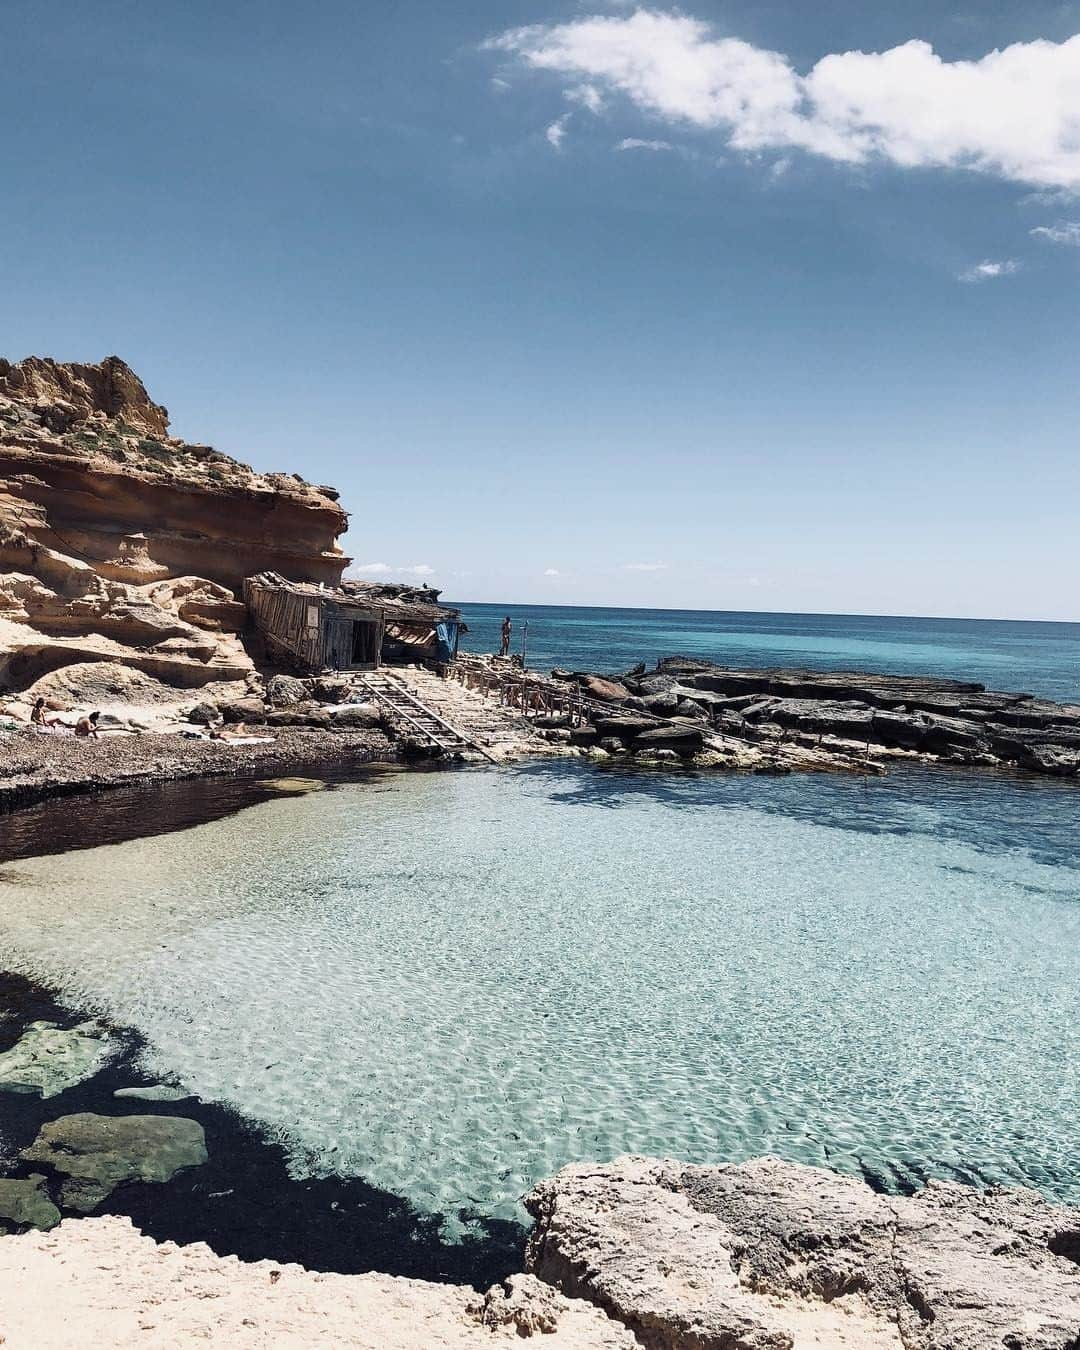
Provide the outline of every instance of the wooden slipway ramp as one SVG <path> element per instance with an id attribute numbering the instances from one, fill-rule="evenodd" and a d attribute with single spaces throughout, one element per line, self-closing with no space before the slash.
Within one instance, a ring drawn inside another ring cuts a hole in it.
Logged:
<path id="1" fill-rule="evenodd" d="M 406 733 L 427 749 L 454 759 L 482 758 L 495 764 L 540 751 L 550 752 L 551 748 L 517 711 L 492 703 L 481 695 L 424 670 L 412 668 L 400 671 L 384 671 L 352 677 L 356 690 L 380 704 Z"/>
<path id="2" fill-rule="evenodd" d="M 456 759 L 483 759 L 500 764 L 526 756 L 552 754 L 552 747 L 518 710 L 494 702 L 477 691 L 413 666 L 404 670 L 380 671 L 375 674 L 353 676 L 355 689 L 376 701 L 409 733 L 428 748 Z"/>

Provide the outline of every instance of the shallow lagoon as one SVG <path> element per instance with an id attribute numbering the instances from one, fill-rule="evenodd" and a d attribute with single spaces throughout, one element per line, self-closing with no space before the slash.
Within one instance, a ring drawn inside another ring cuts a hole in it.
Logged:
<path id="1" fill-rule="evenodd" d="M 287 1144 L 296 1175 L 359 1175 L 435 1214 L 519 1217 L 518 1199 L 531 1182 L 569 1160 L 640 1151 L 706 1161 L 770 1152 L 862 1173 L 884 1187 L 907 1187 L 931 1175 L 1028 1184 L 1059 1198 L 1080 1199 L 1075 1137 L 1080 1053 L 1080 855 L 1073 840 L 1076 786 L 942 772 L 894 774 L 886 781 L 636 776 L 565 764 L 501 771 L 387 775 L 308 796 L 278 798 L 180 832 L 4 865 L 0 961 L 141 1032 L 153 1072 L 172 1074 L 202 1096 L 232 1106 Z"/>

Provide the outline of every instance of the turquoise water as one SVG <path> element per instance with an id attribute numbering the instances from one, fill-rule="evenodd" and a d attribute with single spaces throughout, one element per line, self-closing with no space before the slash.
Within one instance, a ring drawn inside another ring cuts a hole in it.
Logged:
<path id="1" fill-rule="evenodd" d="M 473 1213 L 513 1218 L 528 1185 L 565 1162 L 642 1151 L 706 1162 L 767 1152 L 862 1174 L 891 1189 L 936 1176 L 1027 1184 L 1079 1202 L 1080 878 L 1075 785 L 913 771 L 867 782 L 850 778 L 663 777 L 598 771 L 573 762 L 514 770 L 392 775 L 299 798 L 277 799 L 179 833 L 9 864 L 1 869 L 0 961 L 143 1033 L 151 1072 L 172 1074 L 204 1097 L 231 1105 L 286 1144 L 295 1175 L 359 1175 L 460 1227 Z"/>
<path id="2" fill-rule="evenodd" d="M 990 688 L 1030 692 L 1064 701 L 1080 701 L 1080 624 L 857 616 L 485 605 L 464 604 L 463 608 L 470 630 L 462 645 L 473 651 L 499 650 L 499 625 L 507 612 L 515 622 L 514 650 L 519 652 L 523 622 L 529 622 L 527 660 L 533 666 L 616 671 L 666 655 L 686 654 L 736 666 L 784 666 L 937 675 L 980 682 Z"/>

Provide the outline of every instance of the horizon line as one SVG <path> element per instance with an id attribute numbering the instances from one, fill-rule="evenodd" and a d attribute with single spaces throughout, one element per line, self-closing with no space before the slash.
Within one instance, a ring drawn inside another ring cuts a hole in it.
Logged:
<path id="1" fill-rule="evenodd" d="M 1057 624 L 1067 626 L 1080 627 L 1080 619 L 1042 618 L 1019 618 L 1004 616 L 955 615 L 928 615 L 827 610 L 818 611 L 778 610 L 703 609 L 690 607 L 565 603 L 551 603 L 536 601 L 501 601 L 453 600 L 453 605 L 489 605 L 495 608 L 514 608 L 512 607 L 628 610 L 652 613 L 737 614 L 773 617 L 826 617 L 884 619 L 909 619 L 917 621 L 950 622 Z M 441 599 L 447 593 L 440 592 Z"/>

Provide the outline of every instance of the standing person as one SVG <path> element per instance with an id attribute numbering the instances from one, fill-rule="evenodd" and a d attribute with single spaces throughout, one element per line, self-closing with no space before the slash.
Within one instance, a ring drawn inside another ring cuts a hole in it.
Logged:
<path id="1" fill-rule="evenodd" d="M 499 653 L 501 657 L 506 657 L 509 653 L 512 634 L 512 623 L 510 617 L 506 616 L 502 622 L 501 631 L 501 648 Z"/>

